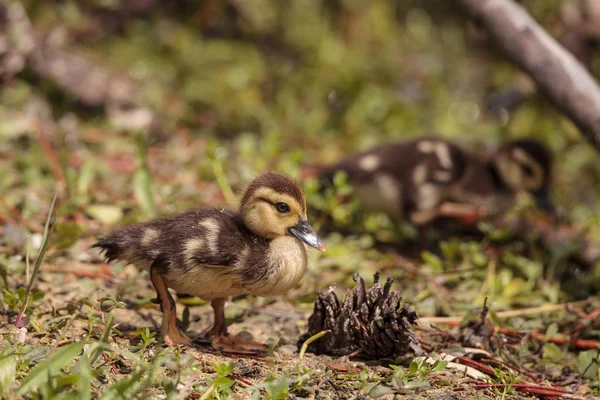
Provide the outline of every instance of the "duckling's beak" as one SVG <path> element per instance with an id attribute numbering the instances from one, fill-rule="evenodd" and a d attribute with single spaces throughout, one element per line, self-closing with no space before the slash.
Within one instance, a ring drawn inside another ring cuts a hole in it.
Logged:
<path id="1" fill-rule="evenodd" d="M 289 232 L 296 237 L 304 242 L 308 245 L 317 249 L 322 252 L 326 252 L 326 247 L 324 243 L 317 235 L 308 221 L 300 219 L 299 223 L 295 226 L 289 228 Z"/>
<path id="2" fill-rule="evenodd" d="M 548 186 L 545 185 L 537 191 L 532 193 L 536 202 L 537 206 L 542 210 L 550 214 L 554 215 L 556 212 L 555 208 L 550 198 Z"/>

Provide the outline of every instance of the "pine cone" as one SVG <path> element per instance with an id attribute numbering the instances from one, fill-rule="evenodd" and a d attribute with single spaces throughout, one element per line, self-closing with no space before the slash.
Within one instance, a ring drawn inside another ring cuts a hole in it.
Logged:
<path id="1" fill-rule="evenodd" d="M 342 304 L 331 288 L 326 294 L 321 292 L 315 302 L 314 310 L 308 321 L 308 332 L 300 338 L 298 345 L 302 345 L 306 339 L 324 330 L 332 331 L 309 345 L 308 350 L 316 354 L 346 355 L 360 350 L 361 357 L 375 359 L 396 357 L 412 351 L 418 354 L 424 353 L 411 329 L 418 317 L 416 311 L 411 311 L 408 302 L 400 307 L 402 298 L 397 291 L 389 292 L 394 279 L 388 278 L 384 284 L 378 283 L 379 273 L 375 273 L 373 286 L 366 290 L 364 280 L 356 272 L 352 278 L 359 285 L 353 290 L 348 292 Z"/>

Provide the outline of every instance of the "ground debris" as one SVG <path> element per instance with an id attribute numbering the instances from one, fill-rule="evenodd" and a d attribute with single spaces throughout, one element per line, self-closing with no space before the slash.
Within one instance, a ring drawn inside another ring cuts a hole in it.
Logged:
<path id="1" fill-rule="evenodd" d="M 389 277 L 384 284 L 378 282 L 379 274 L 374 275 L 374 284 L 369 289 L 365 289 L 365 282 L 357 272 L 353 277 L 358 286 L 348 293 L 342 303 L 332 289 L 325 293 L 321 292 L 315 302 L 313 314 L 309 317 L 308 332 L 300 338 L 299 347 L 307 339 L 322 331 L 331 331 L 308 346 L 308 351 L 318 354 L 342 355 L 357 354 L 364 358 L 380 359 L 397 357 L 411 351 L 420 354 L 424 353 L 412 328 L 418 317 L 416 311 L 411 311 L 408 303 L 401 305 L 402 298 L 399 292 L 390 290 L 393 280 Z"/>
<path id="2" fill-rule="evenodd" d="M 496 343 L 496 338 L 494 336 L 494 326 L 487 317 L 489 310 L 486 297 L 480 314 L 478 318 L 468 319 L 465 323 L 461 324 L 458 341 L 464 346 L 468 347 L 481 348 L 489 351 L 493 351 L 500 347 L 502 343 Z"/>

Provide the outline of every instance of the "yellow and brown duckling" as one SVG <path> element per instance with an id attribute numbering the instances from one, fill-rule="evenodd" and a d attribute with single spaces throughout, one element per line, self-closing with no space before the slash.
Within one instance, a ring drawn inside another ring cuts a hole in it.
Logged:
<path id="1" fill-rule="evenodd" d="M 296 285 L 307 269 L 306 244 L 325 252 L 325 246 L 307 220 L 304 192 L 293 179 L 279 173 L 267 173 L 258 177 L 248 185 L 241 199 L 239 212 L 222 209 L 196 210 L 144 223 L 131 225 L 108 235 L 93 246 L 102 249 L 107 260 L 123 260 L 149 271 L 152 283 L 157 292 L 163 315 L 162 331 L 165 342 L 168 346 L 190 344 L 190 339 L 176 326 L 176 305 L 168 289 L 210 300 L 214 313 L 214 325 L 210 332 L 213 347 L 226 352 L 243 353 L 254 353 L 266 350 L 264 345 L 228 335 L 223 306 L 229 296 L 245 293 L 261 296 L 267 296 L 284 294 Z"/>
<path id="2" fill-rule="evenodd" d="M 381 212 L 396 220 L 405 219 L 418 227 L 422 227 L 441 217 L 450 217 L 468 220 L 474 220 L 499 214 L 513 206 L 518 192 L 527 191 L 533 194 L 539 207 L 547 211 L 554 212 L 549 196 L 552 158 L 548 150 L 539 142 L 529 139 L 522 139 L 509 142 L 487 157 L 469 152 L 454 144 L 439 138 L 424 138 L 419 140 L 380 145 L 370 150 L 353 155 L 333 165 L 321 169 L 319 173 L 320 178 L 331 182 L 336 171 L 344 171 L 356 196 L 366 211 Z"/>

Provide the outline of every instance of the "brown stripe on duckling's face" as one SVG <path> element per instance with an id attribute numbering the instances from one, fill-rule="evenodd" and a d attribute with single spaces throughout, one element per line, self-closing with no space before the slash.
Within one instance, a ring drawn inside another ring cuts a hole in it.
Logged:
<path id="1" fill-rule="evenodd" d="M 545 211 L 554 212 L 554 207 L 550 199 L 549 193 L 551 174 L 552 159 L 548 150 L 540 143 L 534 140 L 528 139 L 523 139 L 510 142 L 498 151 L 494 158 L 494 162 L 504 183 L 512 189 L 517 191 L 522 190 L 529 191 L 534 197 L 538 206 Z"/>
<path id="2" fill-rule="evenodd" d="M 258 177 L 247 187 L 241 200 L 240 211 L 243 219 L 248 228 L 258 235 L 269 239 L 273 239 L 287 235 L 293 235 L 307 244 L 321 251 L 325 251 L 325 245 L 315 232 L 307 220 L 306 209 L 306 204 L 303 191 L 296 182 L 284 175 L 275 173 L 268 173 Z"/>

